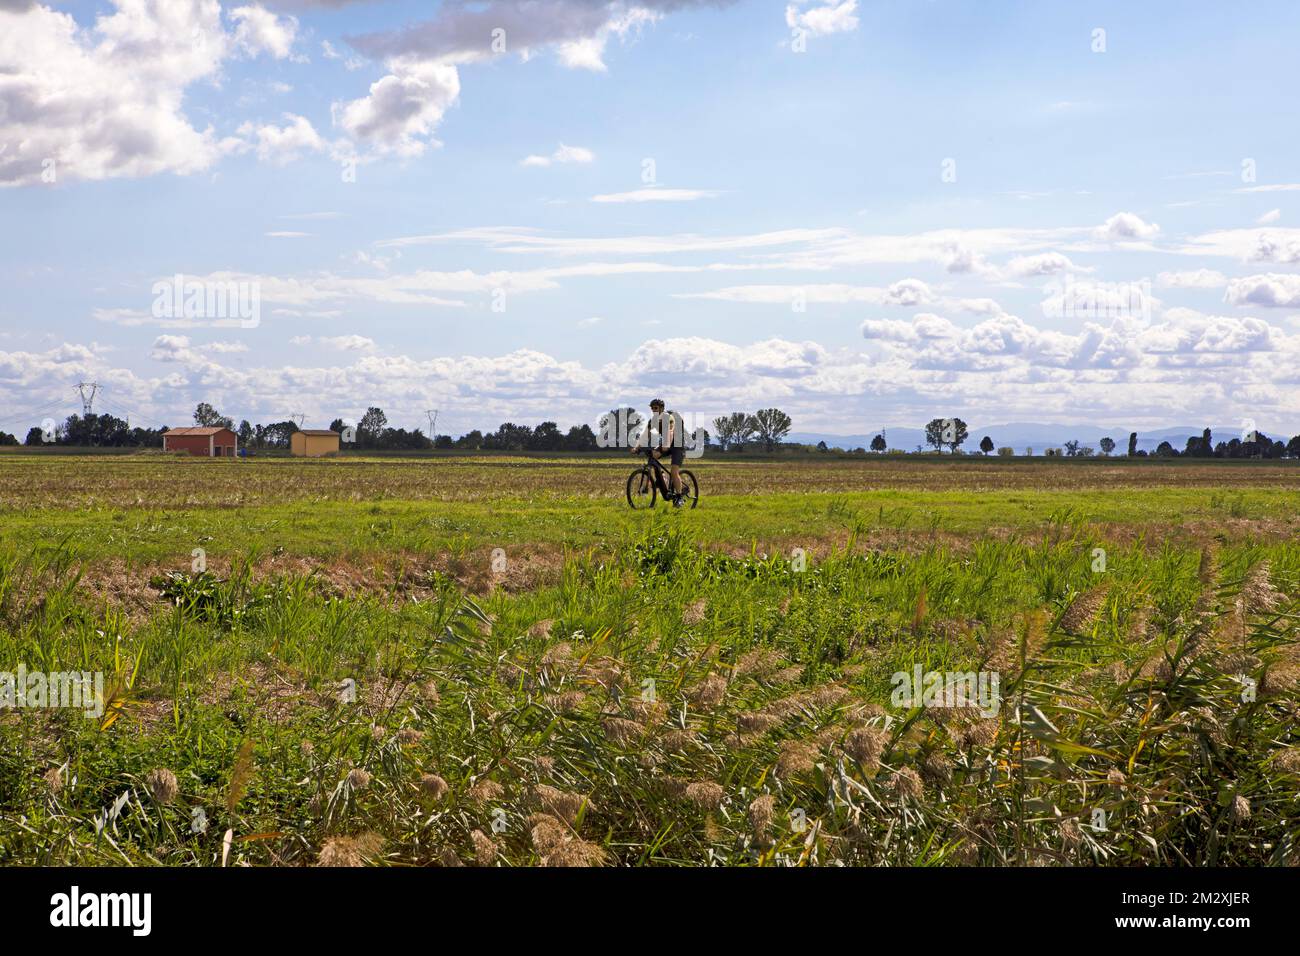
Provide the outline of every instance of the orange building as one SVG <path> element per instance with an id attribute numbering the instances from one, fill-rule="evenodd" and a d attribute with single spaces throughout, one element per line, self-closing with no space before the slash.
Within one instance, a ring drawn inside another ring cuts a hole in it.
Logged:
<path id="1" fill-rule="evenodd" d="M 238 448 L 238 437 L 231 429 L 222 427 L 184 427 L 167 430 L 163 435 L 163 451 L 185 451 L 195 456 L 206 457 L 236 457 Z"/>

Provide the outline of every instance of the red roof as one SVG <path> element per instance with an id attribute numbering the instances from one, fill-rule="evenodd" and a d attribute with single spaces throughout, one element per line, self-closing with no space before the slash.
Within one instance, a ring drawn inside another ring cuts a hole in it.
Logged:
<path id="1" fill-rule="evenodd" d="M 183 427 L 170 429 L 163 434 L 166 436 L 183 436 L 187 435 L 196 436 L 206 436 L 213 435 L 224 432 L 229 432 L 234 433 L 231 429 L 223 427 Z"/>

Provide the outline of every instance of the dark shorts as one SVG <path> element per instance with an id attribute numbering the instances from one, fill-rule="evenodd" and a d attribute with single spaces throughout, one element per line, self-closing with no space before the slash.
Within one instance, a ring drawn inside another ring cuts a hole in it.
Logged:
<path id="1" fill-rule="evenodd" d="M 661 449 L 659 457 L 661 462 L 667 462 L 672 465 L 680 467 L 684 462 L 684 448 L 680 447 L 673 447 L 669 449 Z"/>

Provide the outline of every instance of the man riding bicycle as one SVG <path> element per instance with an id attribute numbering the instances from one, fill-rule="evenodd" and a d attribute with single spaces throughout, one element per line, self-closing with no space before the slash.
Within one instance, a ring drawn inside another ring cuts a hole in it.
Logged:
<path id="1" fill-rule="evenodd" d="M 669 469 L 670 491 L 665 496 L 671 498 L 674 508 L 682 507 L 682 486 L 679 470 L 684 461 L 685 453 L 685 423 L 678 413 L 665 410 L 665 402 L 657 397 L 650 402 L 651 417 L 645 428 L 630 449 L 632 454 L 640 453 L 643 441 L 653 457 L 658 461 L 668 458 L 670 465 Z"/>

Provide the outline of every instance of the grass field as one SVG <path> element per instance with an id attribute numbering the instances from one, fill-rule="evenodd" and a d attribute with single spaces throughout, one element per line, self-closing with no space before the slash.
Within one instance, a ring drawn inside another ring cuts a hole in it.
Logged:
<path id="1" fill-rule="evenodd" d="M 103 672 L 105 713 L 34 706 L 0 710 L 0 862 L 197 865 L 580 865 L 1263 864 L 1300 862 L 1297 613 L 1300 609 L 1300 470 L 1291 463 L 854 459 L 694 463 L 703 496 L 696 511 L 630 512 L 621 496 L 631 461 L 521 458 L 206 461 L 153 456 L 0 456 L 0 672 Z M 997 676 L 1000 699 L 899 702 L 894 675 L 920 671 Z"/>

